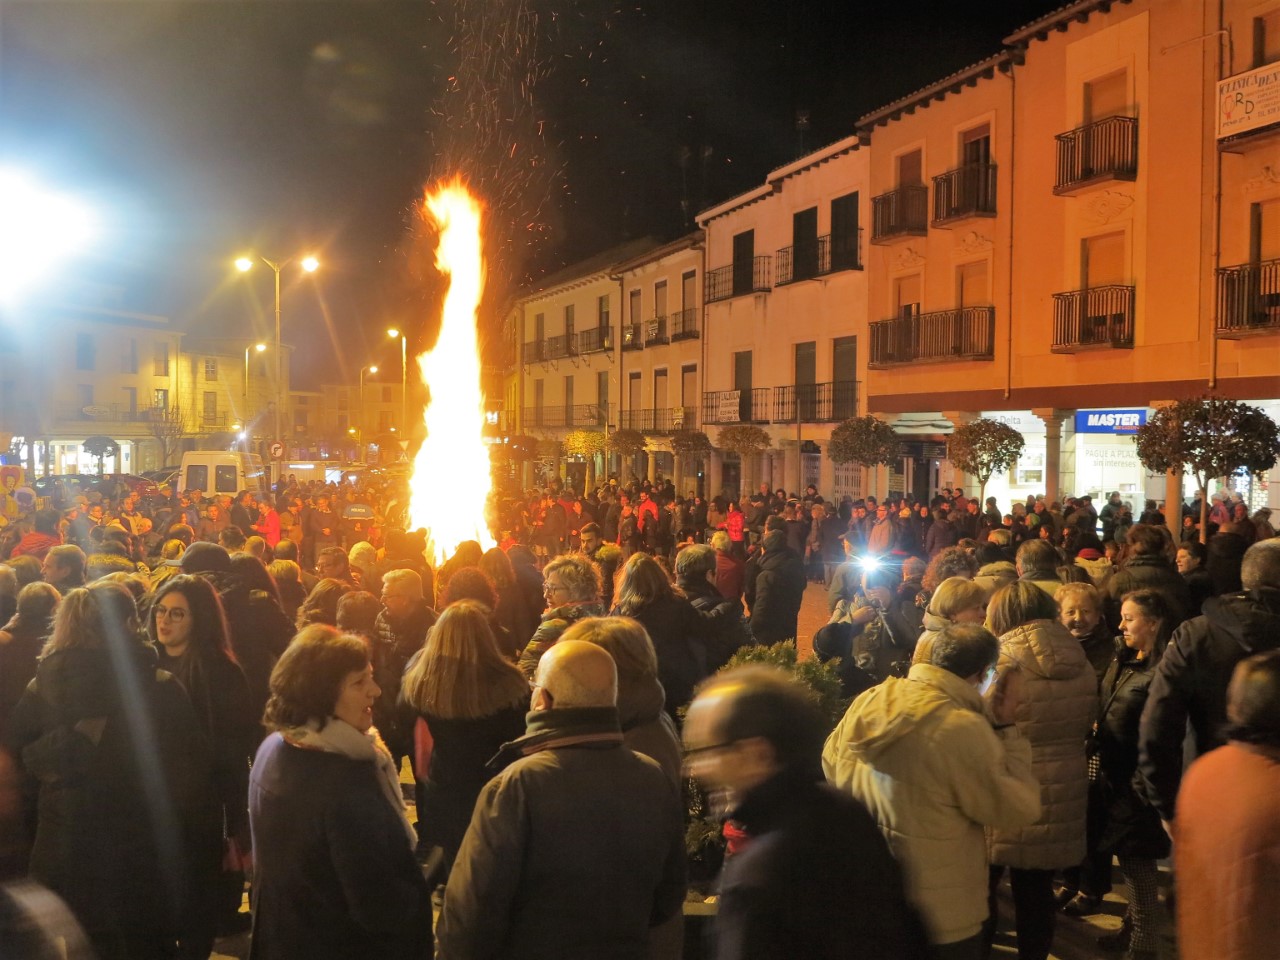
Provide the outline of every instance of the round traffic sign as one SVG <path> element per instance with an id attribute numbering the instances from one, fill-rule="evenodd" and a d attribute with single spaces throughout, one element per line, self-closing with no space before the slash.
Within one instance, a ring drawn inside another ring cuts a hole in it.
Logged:
<path id="1" fill-rule="evenodd" d="M 272 441 L 269 447 L 269 451 L 272 458 L 279 459 L 284 457 L 285 453 L 285 446 L 283 442 L 279 441 Z"/>

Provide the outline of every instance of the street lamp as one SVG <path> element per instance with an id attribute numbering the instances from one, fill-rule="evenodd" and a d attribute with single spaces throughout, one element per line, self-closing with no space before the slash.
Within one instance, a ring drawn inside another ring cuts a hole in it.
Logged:
<path id="1" fill-rule="evenodd" d="M 275 358 L 275 437 L 278 441 L 282 436 L 282 412 L 285 404 L 281 393 L 283 380 L 282 367 L 281 332 L 281 304 L 280 277 L 282 268 L 290 263 L 289 259 L 273 260 L 260 256 L 256 258 L 274 271 L 274 336 Z M 319 261 L 313 256 L 307 256 L 300 261 L 300 265 L 305 272 L 312 273 L 318 269 Z M 254 257 L 242 256 L 234 262 L 240 272 L 248 272 L 254 266 Z"/>
<path id="2" fill-rule="evenodd" d="M 246 346 L 244 353 L 244 419 L 249 422 L 250 418 L 249 381 L 250 383 L 249 357 L 251 349 L 259 353 L 264 352 L 267 348 L 266 343 L 258 343 L 250 346 Z"/>
<path id="3" fill-rule="evenodd" d="M 361 368 L 359 376 L 359 440 L 361 448 L 361 459 L 364 460 L 364 436 L 367 414 L 364 392 L 364 380 L 366 372 L 376 374 L 379 369 L 377 365 L 368 365 Z"/>
<path id="4" fill-rule="evenodd" d="M 387 330 L 388 337 L 394 339 L 399 338 L 401 346 L 402 374 L 402 407 L 401 428 L 407 431 L 407 336 L 401 334 L 397 328 L 391 328 Z"/>

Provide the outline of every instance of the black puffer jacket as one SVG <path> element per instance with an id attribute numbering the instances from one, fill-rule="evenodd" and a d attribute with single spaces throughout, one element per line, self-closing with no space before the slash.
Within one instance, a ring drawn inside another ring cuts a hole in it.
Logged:
<path id="1" fill-rule="evenodd" d="M 714 673 L 724 665 L 738 649 L 751 643 L 751 635 L 742 613 L 741 602 L 728 600 L 713 586 L 705 580 L 691 581 L 681 578 L 678 585 L 695 609 L 703 613 L 717 613 L 728 621 L 707 638 L 705 669 L 709 673 Z"/>
<path id="2" fill-rule="evenodd" d="M 1197 757 L 1225 743 L 1227 687 L 1236 664 L 1252 654 L 1280 647 L 1280 588 L 1260 588 L 1253 591 L 1211 598 L 1205 602 L 1203 615 L 1187 621 L 1175 631 L 1152 680 L 1148 702 L 1143 713 L 1139 739 L 1140 767 L 1148 793 L 1163 819 L 1172 820 L 1183 768 L 1183 744 L 1187 722 L 1191 724 Z"/>
<path id="3" fill-rule="evenodd" d="M 1154 809 L 1133 787 L 1138 761 L 1138 734 L 1140 720 L 1155 670 L 1155 661 L 1151 656 L 1139 661 L 1122 640 L 1117 640 L 1115 656 L 1102 682 L 1102 712 L 1097 727 L 1096 741 L 1100 766 L 1100 780 L 1090 799 L 1100 809 L 1089 811 L 1101 820 L 1101 833 L 1096 845 L 1100 851 L 1121 856 L 1158 859 L 1169 855 L 1170 843 Z"/>
<path id="4" fill-rule="evenodd" d="M 628 614 L 644 626 L 653 643 L 658 662 L 658 677 L 666 694 L 666 711 L 674 717 L 678 709 L 689 703 L 695 686 L 708 675 L 708 647 L 719 649 L 732 635 L 736 621 L 740 621 L 740 616 L 728 602 L 712 611 L 700 612 L 686 597 L 675 595 L 668 598 L 660 598 Z M 610 615 L 621 615 L 616 606 Z"/>
<path id="5" fill-rule="evenodd" d="M 137 638 L 122 636 L 114 639 L 115 649 L 72 647 L 45 656 L 12 716 L 5 740 L 37 797 L 36 830 L 30 865 L 30 876 L 62 897 L 94 942 L 126 934 L 155 942 L 187 931 L 193 918 L 183 890 L 190 884 L 189 865 L 204 860 L 207 850 L 221 839 L 221 820 L 212 789 L 209 752 L 190 701 L 173 675 L 157 669 L 155 652 Z"/>
<path id="6" fill-rule="evenodd" d="M 795 638 L 798 631 L 798 616 L 807 582 L 803 562 L 797 553 L 785 547 L 767 550 L 760 556 L 750 623 L 752 634 L 758 644 L 772 644 Z"/>

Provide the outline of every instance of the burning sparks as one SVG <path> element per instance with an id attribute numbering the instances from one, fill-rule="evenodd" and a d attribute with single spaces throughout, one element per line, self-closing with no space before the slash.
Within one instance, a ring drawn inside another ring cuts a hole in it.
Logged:
<path id="1" fill-rule="evenodd" d="M 496 545 L 485 520 L 486 503 L 491 487 L 490 456 L 481 435 L 485 419 L 480 383 L 481 365 L 477 335 L 477 312 L 485 282 L 485 266 L 482 254 L 481 207 L 458 178 L 427 194 L 424 207 L 439 229 L 435 266 L 451 278 L 444 303 L 442 323 L 435 347 L 417 358 L 420 373 L 431 394 L 423 414 L 427 435 L 416 457 L 411 484 L 410 512 L 411 528 L 426 528 L 429 537 L 428 550 L 437 567 L 465 540 L 477 540 L 485 549 Z"/>

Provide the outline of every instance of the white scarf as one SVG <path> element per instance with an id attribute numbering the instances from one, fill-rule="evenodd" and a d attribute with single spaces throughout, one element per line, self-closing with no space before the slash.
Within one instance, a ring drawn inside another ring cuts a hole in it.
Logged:
<path id="1" fill-rule="evenodd" d="M 282 732 L 283 738 L 294 746 L 342 755 L 355 760 L 374 762 L 381 792 L 400 818 L 412 851 L 417 842 L 417 834 L 406 814 L 398 773 L 388 749 L 375 728 L 371 727 L 368 733 L 362 733 L 346 722 L 335 717 L 330 719 L 321 730 L 314 720 L 301 727 L 291 728 Z"/>

